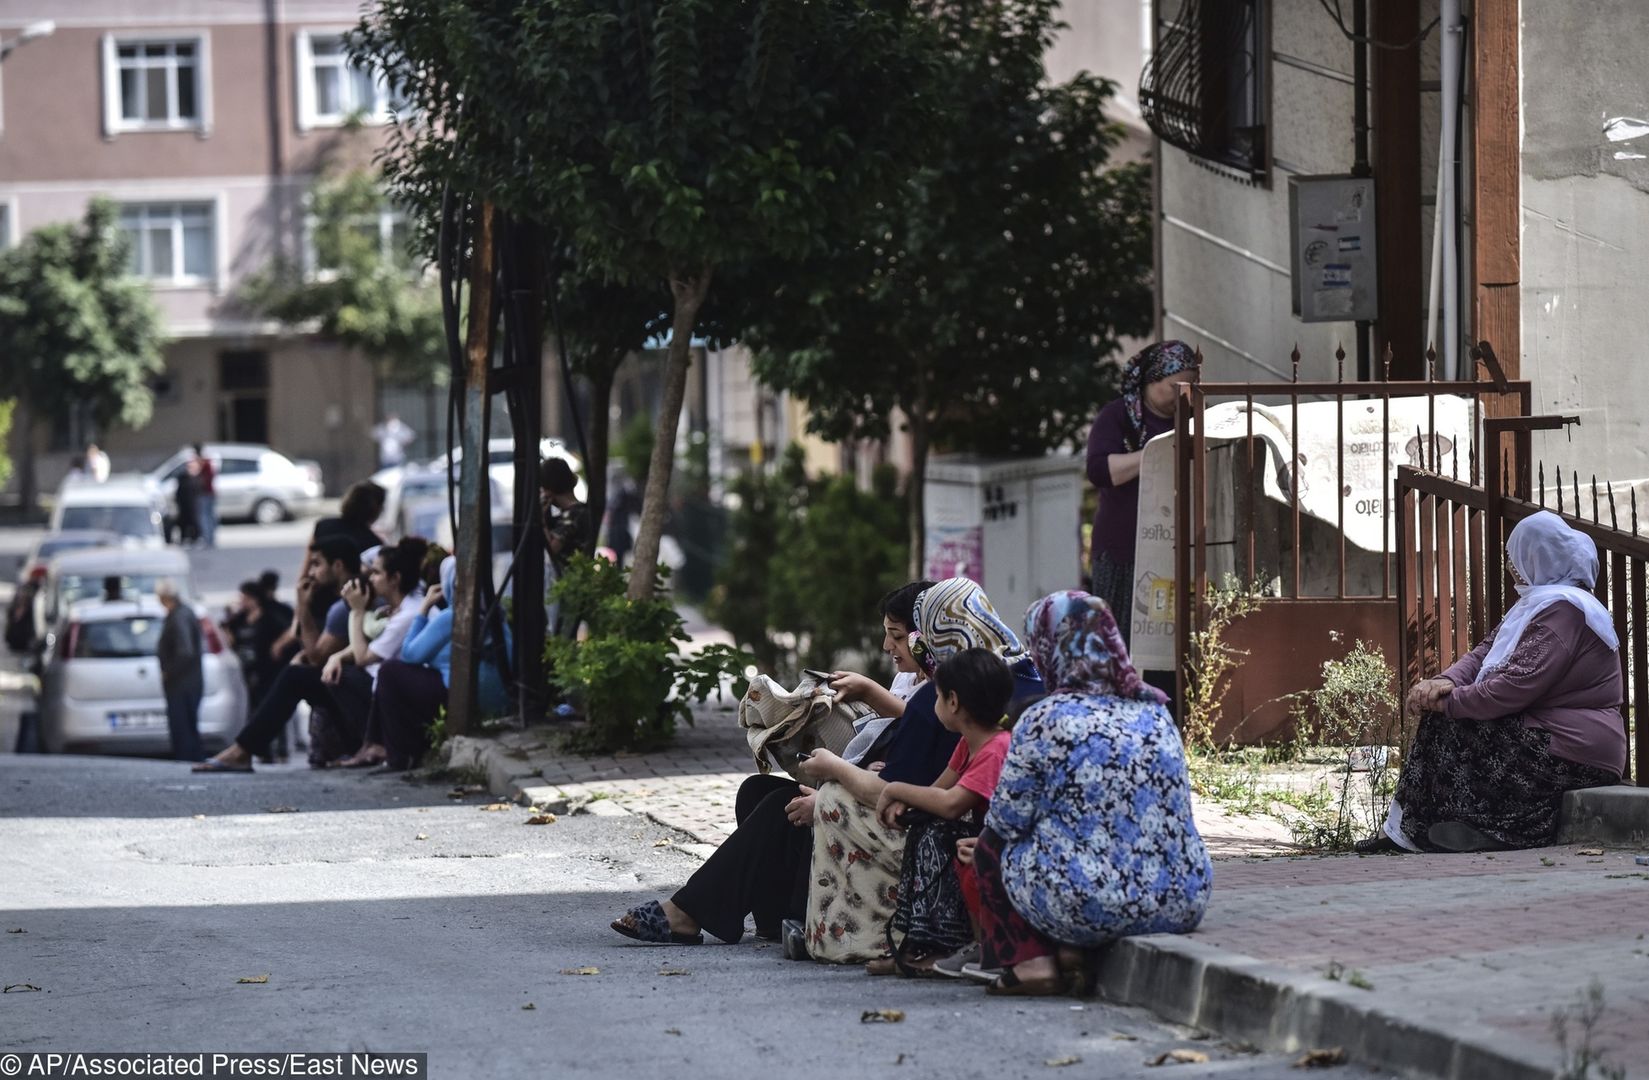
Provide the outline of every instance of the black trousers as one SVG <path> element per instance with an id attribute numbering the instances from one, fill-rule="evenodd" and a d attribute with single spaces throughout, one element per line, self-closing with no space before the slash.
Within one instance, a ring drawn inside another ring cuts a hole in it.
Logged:
<path id="1" fill-rule="evenodd" d="M 289 664 L 275 679 L 246 725 L 236 737 L 235 743 L 249 754 L 261 753 L 280 732 L 300 702 L 308 702 L 312 708 L 323 708 L 339 725 L 344 754 L 354 753 L 360 747 L 371 705 L 372 677 L 357 666 L 344 666 L 340 683 L 330 687 L 321 681 L 321 667 Z"/>
<path id="2" fill-rule="evenodd" d="M 799 785 L 788 777 L 755 775 L 743 781 L 735 802 L 736 830 L 672 898 L 672 902 L 714 936 L 732 944 L 743 937 L 746 915 L 754 915 L 757 936 L 777 939 L 783 919 L 805 919 L 813 829 L 792 825 L 784 813 L 786 805 L 801 794 Z"/>

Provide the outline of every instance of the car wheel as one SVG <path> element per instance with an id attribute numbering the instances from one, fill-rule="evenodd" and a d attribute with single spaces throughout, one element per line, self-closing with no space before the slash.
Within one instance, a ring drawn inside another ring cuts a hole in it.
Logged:
<path id="1" fill-rule="evenodd" d="M 286 520 L 287 514 L 284 506 L 275 499 L 265 498 L 257 501 L 252 508 L 252 520 L 256 523 L 262 525 L 272 525 Z"/>

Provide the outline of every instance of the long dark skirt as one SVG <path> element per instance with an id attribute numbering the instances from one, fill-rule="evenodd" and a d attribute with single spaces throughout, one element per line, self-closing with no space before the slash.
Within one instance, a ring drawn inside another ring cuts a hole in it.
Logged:
<path id="1" fill-rule="evenodd" d="M 889 922 L 889 941 L 896 946 L 903 935 L 905 952 L 951 952 L 974 939 L 955 860 L 956 843 L 961 838 L 977 835 L 978 829 L 965 821 L 956 821 L 916 813 L 907 833 L 896 908 Z"/>
<path id="2" fill-rule="evenodd" d="M 1555 838 L 1563 794 L 1567 791 L 1616 783 L 1618 779 L 1612 772 L 1552 756 L 1548 751 L 1550 732 L 1524 726 L 1519 717 L 1483 721 L 1452 720 L 1430 713 L 1420 723 L 1399 780 L 1395 798 L 1401 810 L 1401 831 L 1421 850 L 1439 850 L 1426 839 L 1430 826 L 1451 820 L 1464 823 L 1513 849 L 1549 845 Z"/>
<path id="3" fill-rule="evenodd" d="M 1092 560 L 1090 593 L 1105 600 L 1111 609 L 1124 639 L 1124 644 L 1131 644 L 1132 608 L 1134 589 L 1134 564 L 1130 562 L 1120 562 L 1104 552 L 1096 552 Z"/>

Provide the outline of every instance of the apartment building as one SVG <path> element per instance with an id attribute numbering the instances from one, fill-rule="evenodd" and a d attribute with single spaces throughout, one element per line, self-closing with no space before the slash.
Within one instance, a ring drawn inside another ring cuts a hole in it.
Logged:
<path id="1" fill-rule="evenodd" d="M 349 64 L 339 36 L 359 19 L 360 5 L 350 0 L 0 0 L 0 36 L 9 40 L 30 23 L 52 19 L 56 30 L 16 49 L 0 67 L 0 243 L 8 243 L 42 224 L 79 217 L 94 196 L 115 201 L 131 241 L 131 272 L 150 282 L 170 335 L 152 423 L 138 431 L 36 430 L 42 486 L 50 488 L 81 441 L 94 433 L 122 468 L 146 466 L 193 439 L 260 441 L 323 464 L 330 488 L 366 475 L 376 464 L 369 429 L 379 393 L 370 363 L 329 343 L 284 331 L 248 312 L 236 297 L 244 278 L 280 256 L 302 257 L 306 193 L 323 167 L 368 163 L 382 140 L 391 102 L 381 81 Z M 402 225 L 387 210 L 379 227 L 388 241 Z"/>

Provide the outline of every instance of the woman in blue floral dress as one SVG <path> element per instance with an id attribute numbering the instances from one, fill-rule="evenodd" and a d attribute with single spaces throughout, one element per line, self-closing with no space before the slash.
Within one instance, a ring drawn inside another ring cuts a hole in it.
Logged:
<path id="1" fill-rule="evenodd" d="M 1027 613 L 1029 653 L 1051 692 L 1021 716 L 974 855 L 981 896 L 982 968 L 1003 970 L 989 989 L 994 994 L 1037 995 L 1062 993 L 1068 985 L 1056 961 L 1059 946 L 1094 947 L 1127 935 L 1189 932 L 1200 923 L 1212 886 L 1212 865 L 1192 817 L 1190 789 L 1181 739 L 1158 691 L 1144 684 L 1133 667 L 1110 609 L 1103 600 L 1082 592 L 1064 592 L 1039 599 Z"/>

